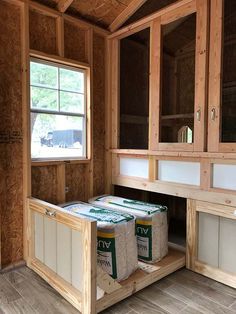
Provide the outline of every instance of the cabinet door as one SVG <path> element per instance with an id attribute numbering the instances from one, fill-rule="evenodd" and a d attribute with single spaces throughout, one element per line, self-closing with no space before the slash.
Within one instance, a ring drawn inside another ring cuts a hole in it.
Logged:
<path id="1" fill-rule="evenodd" d="M 208 125 L 209 131 L 208 146 L 208 150 L 212 152 L 236 152 L 236 73 L 235 69 L 236 65 L 236 0 L 211 0 L 211 4 L 210 59 L 209 68 L 210 66 L 209 85 L 209 111 L 208 115 L 209 119 Z"/>
<path id="2" fill-rule="evenodd" d="M 197 0 L 176 10 L 161 17 L 159 33 L 161 37 L 159 48 L 160 50 L 160 75 L 157 82 L 160 94 L 158 107 L 159 109 L 159 132 L 157 149 L 161 150 L 188 151 L 203 151 L 205 147 L 205 131 L 204 127 L 206 103 L 206 81 L 207 49 L 208 1 L 204 0 Z M 156 103 L 154 98 L 151 107 Z M 150 122 L 150 127 L 154 124 Z M 152 41 L 156 40 L 155 36 Z M 154 88 L 152 84 L 150 88 Z"/>

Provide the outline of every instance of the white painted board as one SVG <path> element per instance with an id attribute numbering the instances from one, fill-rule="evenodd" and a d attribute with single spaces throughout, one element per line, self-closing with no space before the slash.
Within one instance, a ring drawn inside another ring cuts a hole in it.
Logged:
<path id="1" fill-rule="evenodd" d="M 83 285 L 82 287 L 83 279 L 83 260 L 82 256 L 83 248 L 83 241 L 81 232 L 74 230 L 72 230 L 72 285 L 80 291 L 82 291 Z"/>
<path id="2" fill-rule="evenodd" d="M 120 175 L 148 179 L 149 175 L 149 163 L 148 159 L 135 158 L 131 158 L 121 157 L 120 160 Z"/>
<path id="3" fill-rule="evenodd" d="M 198 162 L 187 162 L 177 161 L 159 160 L 158 163 L 158 180 L 169 182 L 184 184 L 200 186 L 200 163 Z"/>
<path id="4" fill-rule="evenodd" d="M 35 257 L 43 263 L 44 261 L 44 217 L 41 215 L 35 212 L 34 214 L 35 224 L 34 228 L 35 238 Z"/>
<path id="5" fill-rule="evenodd" d="M 198 249 L 198 260 L 199 260 L 211 266 L 216 267 L 218 268 L 219 264 L 218 262 L 219 254 L 219 217 L 217 216 L 204 213 L 199 213 L 199 226 Z"/>
<path id="6" fill-rule="evenodd" d="M 57 242 L 56 238 L 57 236 L 56 225 L 56 221 L 54 221 L 46 217 L 44 217 L 44 262 L 46 266 L 47 266 L 55 272 L 57 271 L 57 261 L 56 263 L 57 255 L 56 257 Z"/>
<path id="7" fill-rule="evenodd" d="M 232 190 L 236 190 L 236 165 L 228 164 L 213 164 L 213 186 L 214 188 L 218 188 Z"/>
<path id="8" fill-rule="evenodd" d="M 220 229 L 219 250 L 219 268 L 223 270 L 224 271 L 234 273 L 236 276 L 236 220 L 220 217 Z"/>
<path id="9" fill-rule="evenodd" d="M 71 283 L 71 279 L 72 263 L 71 259 L 72 253 L 71 254 L 72 240 L 72 232 L 70 228 L 60 223 L 57 223 L 57 274 L 67 281 L 67 282 Z"/>

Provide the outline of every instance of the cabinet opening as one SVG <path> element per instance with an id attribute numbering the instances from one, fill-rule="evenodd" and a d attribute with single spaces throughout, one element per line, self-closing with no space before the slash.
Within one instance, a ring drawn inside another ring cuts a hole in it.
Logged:
<path id="1" fill-rule="evenodd" d="M 236 142 L 236 125 L 235 121 L 236 115 L 236 108 L 235 104 L 236 100 L 236 71 L 235 73 L 236 60 L 236 4 L 235 0 L 228 0 L 223 2 L 224 4 L 223 40 L 223 45 L 222 72 L 221 99 L 221 142 Z"/>
<path id="2" fill-rule="evenodd" d="M 120 148 L 127 149 L 148 149 L 148 132 L 149 128 L 148 124 L 149 112 L 149 61 L 150 39 L 150 29 L 148 28 L 134 34 L 125 38 L 120 41 Z"/>
<path id="3" fill-rule="evenodd" d="M 162 26 L 162 48 L 161 95 L 161 108 L 160 131 L 160 141 L 167 143 L 173 142 L 180 143 L 193 143 L 194 129 L 194 114 L 195 92 L 195 60 L 196 38 L 196 15 L 195 13 Z"/>
<path id="4" fill-rule="evenodd" d="M 187 199 L 164 194 L 157 193 L 139 190 L 120 186 L 114 186 L 114 194 L 121 197 L 133 199 L 150 203 L 163 205 L 168 207 L 168 238 L 169 246 L 180 250 L 185 252 L 186 246 L 186 219 Z"/>

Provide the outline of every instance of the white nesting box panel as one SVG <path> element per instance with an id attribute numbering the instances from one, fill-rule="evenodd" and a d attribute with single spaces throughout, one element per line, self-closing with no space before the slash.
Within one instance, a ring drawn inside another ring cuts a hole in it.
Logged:
<path id="1" fill-rule="evenodd" d="M 83 236 L 81 232 L 74 230 L 72 230 L 72 285 L 80 291 L 82 291 L 83 287 L 83 260 L 82 256 L 83 248 Z"/>
<path id="2" fill-rule="evenodd" d="M 57 228 L 56 221 L 52 220 L 52 219 L 44 217 L 44 262 L 46 266 L 47 266 L 55 272 L 57 271 L 57 257 L 56 253 L 57 249 Z"/>
<path id="3" fill-rule="evenodd" d="M 201 261 L 214 267 L 218 267 L 219 249 L 219 217 L 217 216 L 212 215 L 204 213 L 199 213 L 199 226 L 198 249 L 198 259 Z"/>
<path id="4" fill-rule="evenodd" d="M 236 274 L 236 224 L 236 220 L 220 217 L 220 229 L 219 250 L 219 268 L 227 272 L 230 272 Z"/>
<path id="5" fill-rule="evenodd" d="M 236 190 L 236 165 L 230 164 L 213 164 L 213 188 L 219 188 L 223 189 Z"/>
<path id="6" fill-rule="evenodd" d="M 121 157 L 120 160 L 120 175 L 132 177 L 136 177 L 146 179 L 148 179 L 149 175 L 149 161 L 148 159 L 136 158 L 131 158 Z"/>
<path id="7" fill-rule="evenodd" d="M 42 262 L 44 262 L 44 217 L 41 215 L 37 213 L 34 213 L 34 220 L 35 224 L 34 228 L 35 236 L 35 257 L 41 261 Z"/>
<path id="8" fill-rule="evenodd" d="M 198 162 L 189 162 L 175 161 L 159 160 L 158 163 L 158 180 L 169 182 L 184 184 L 200 186 L 200 163 Z"/>
<path id="9" fill-rule="evenodd" d="M 72 251 L 71 253 L 72 245 L 72 230 L 68 227 L 60 223 L 57 223 L 57 274 L 67 281 L 67 282 L 71 283 L 72 271 Z"/>

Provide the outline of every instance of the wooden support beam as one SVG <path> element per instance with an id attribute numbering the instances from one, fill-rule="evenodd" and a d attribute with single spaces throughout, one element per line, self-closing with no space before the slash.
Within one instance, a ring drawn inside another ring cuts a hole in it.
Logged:
<path id="1" fill-rule="evenodd" d="M 57 3 L 57 8 L 59 12 L 64 13 L 72 3 L 74 1 L 72 0 L 59 0 L 58 5 Z"/>
<path id="2" fill-rule="evenodd" d="M 121 13 L 121 14 L 117 16 L 115 20 L 110 24 L 109 29 L 112 32 L 116 31 L 121 26 L 128 20 L 128 18 L 134 14 L 147 0 L 133 0 Z"/>

